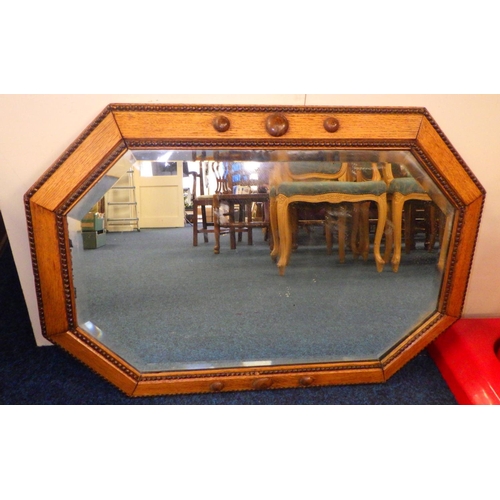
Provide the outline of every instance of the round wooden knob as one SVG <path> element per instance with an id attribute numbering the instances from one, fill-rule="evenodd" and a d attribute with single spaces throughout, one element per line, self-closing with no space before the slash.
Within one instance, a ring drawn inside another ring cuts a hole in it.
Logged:
<path id="1" fill-rule="evenodd" d="M 260 378 L 255 380 L 252 385 L 254 389 L 259 390 L 263 390 L 267 389 L 272 386 L 273 380 L 267 377 L 263 377 L 265 378 Z"/>
<path id="2" fill-rule="evenodd" d="M 220 392 L 224 388 L 224 384 L 222 382 L 218 381 L 219 382 L 214 382 L 210 385 L 210 389 L 215 392 Z"/>
<path id="3" fill-rule="evenodd" d="M 338 120 L 333 117 L 329 117 L 324 120 L 324 127 L 327 132 L 331 133 L 336 132 L 339 128 L 340 125 Z"/>
<path id="4" fill-rule="evenodd" d="M 310 376 L 302 376 L 299 380 L 299 384 L 302 386 L 309 386 L 314 382 L 314 378 Z"/>
<path id="5" fill-rule="evenodd" d="M 214 118 L 212 123 L 215 129 L 219 132 L 223 132 L 227 131 L 230 127 L 230 121 L 226 116 L 220 115 Z"/>
<path id="6" fill-rule="evenodd" d="M 266 129 L 269 134 L 274 137 L 279 137 L 285 134 L 288 130 L 289 124 L 287 118 L 283 115 L 278 113 L 269 116 L 266 120 Z"/>

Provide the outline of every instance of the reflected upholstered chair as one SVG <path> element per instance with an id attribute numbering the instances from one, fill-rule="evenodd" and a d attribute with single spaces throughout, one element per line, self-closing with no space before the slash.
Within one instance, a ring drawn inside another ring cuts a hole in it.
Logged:
<path id="1" fill-rule="evenodd" d="M 372 210 L 373 200 L 370 200 L 353 204 L 352 213 L 352 222 L 350 230 L 350 246 L 354 258 L 361 256 L 366 263 L 368 259 L 370 248 L 370 214 Z M 354 182 L 382 181 L 382 176 L 377 163 L 363 161 L 359 162 L 350 162 L 347 174 L 347 180 Z M 378 209 L 375 217 L 378 218 Z"/>
<path id="2" fill-rule="evenodd" d="M 347 163 L 335 162 L 301 161 L 302 162 L 280 163 L 276 163 L 272 169 L 269 181 L 270 189 L 270 221 L 272 241 L 271 250 L 271 256 L 274 261 L 278 259 L 280 248 L 280 241 L 278 228 L 277 207 L 277 187 L 283 183 L 304 181 L 311 182 L 329 181 L 346 180 Z M 300 218 L 299 210 L 303 204 L 299 203 L 295 203 L 288 208 L 290 208 L 289 215 L 292 228 L 292 247 L 296 249 L 296 234 L 299 226 L 303 222 Z M 326 233 L 327 245 L 328 252 L 331 253 L 331 248 L 332 244 L 331 231 Z M 325 223 L 315 217 L 314 222 L 310 219 L 305 222 L 306 226 L 311 223 L 320 224 Z M 334 216 L 330 210 L 329 223 L 332 227 Z M 342 245 L 340 252 L 344 249 Z"/>
<path id="3" fill-rule="evenodd" d="M 390 204 L 390 217 L 392 229 L 392 235 L 389 239 L 385 256 L 387 261 L 390 257 L 390 252 L 392 251 L 391 265 L 394 272 L 398 272 L 401 260 L 403 233 L 403 219 L 405 219 L 405 249 L 408 254 L 410 250 L 413 219 L 410 204 L 414 201 L 421 201 L 431 204 L 427 213 L 430 218 L 428 223 L 434 232 L 437 224 L 435 223 L 440 222 L 441 226 L 440 230 L 441 234 L 440 239 L 441 251 L 438 266 L 442 268 L 445 256 L 442 245 L 445 231 L 451 231 L 450 222 L 434 203 L 430 195 L 416 179 L 408 174 L 402 166 L 389 163 L 384 165 L 384 178 L 387 184 L 387 191 Z M 394 177 L 394 167 L 403 173 L 403 177 Z M 435 237 L 433 233 L 428 250 L 432 250 Z"/>
<path id="4" fill-rule="evenodd" d="M 280 177 L 275 175 L 271 189 L 271 219 L 274 245 L 271 255 L 277 262 L 280 275 L 284 275 L 285 270 L 290 260 L 292 249 L 292 240 L 293 226 L 290 206 L 295 203 L 325 203 L 331 205 L 340 205 L 348 203 L 356 204 L 371 201 L 375 202 L 378 210 L 377 227 L 374 242 L 374 254 L 377 271 L 381 272 L 385 263 L 380 253 L 381 241 L 384 233 L 387 214 L 387 204 L 386 197 L 387 185 L 380 178 L 376 164 L 370 164 L 373 172 L 372 180 L 364 182 L 349 181 L 347 175 L 349 164 L 337 162 L 295 162 L 282 167 L 286 173 Z"/>

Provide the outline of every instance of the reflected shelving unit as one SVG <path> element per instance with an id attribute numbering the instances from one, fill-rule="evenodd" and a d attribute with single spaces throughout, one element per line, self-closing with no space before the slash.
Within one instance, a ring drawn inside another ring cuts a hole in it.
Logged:
<path id="1" fill-rule="evenodd" d="M 134 180 L 134 173 L 133 169 L 129 169 L 123 177 L 110 189 L 106 195 L 106 232 L 140 231 L 136 194 L 136 188 Z"/>

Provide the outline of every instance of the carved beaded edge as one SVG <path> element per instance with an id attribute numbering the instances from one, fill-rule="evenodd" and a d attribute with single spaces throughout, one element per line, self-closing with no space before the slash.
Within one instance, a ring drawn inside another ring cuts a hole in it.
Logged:
<path id="1" fill-rule="evenodd" d="M 73 300 L 71 292 L 72 279 L 70 273 L 66 251 L 66 234 L 63 214 L 114 161 L 124 149 L 128 148 L 190 147 L 196 146 L 205 147 L 273 147 L 277 143 L 272 140 L 239 140 L 225 141 L 203 140 L 176 141 L 144 140 L 137 141 L 128 139 L 123 142 L 97 167 L 83 185 L 65 202 L 63 208 L 57 212 L 57 229 L 63 279 L 67 317 L 72 333 L 128 375 L 138 381 L 195 379 L 197 378 L 239 376 L 237 377 L 310 372 L 336 371 L 374 367 L 355 363 L 343 366 L 328 365 L 311 368 L 288 368 L 282 367 L 272 370 L 258 370 L 226 372 L 215 372 L 208 374 L 156 375 L 144 373 L 138 376 L 119 360 L 104 350 L 90 338 L 81 334 L 76 328 L 74 320 Z M 42 324 L 42 333 L 47 337 L 33 232 L 31 212 L 29 202 L 33 195 L 104 119 L 112 111 L 139 111 L 143 112 L 158 111 L 205 112 L 224 111 L 229 112 L 330 113 L 423 114 L 484 196 L 485 190 L 440 129 L 425 108 L 362 108 L 344 107 L 340 108 L 324 107 L 243 106 L 130 105 L 111 104 L 97 117 L 29 190 L 24 197 L 37 298 Z M 464 208 L 449 185 L 422 151 L 416 146 L 414 141 L 390 141 L 350 140 L 346 141 L 318 140 L 295 140 L 291 141 L 280 141 L 280 147 L 325 147 L 329 148 L 342 147 L 401 147 L 414 151 L 443 186 L 447 186 L 447 191 L 453 198 L 458 211 L 459 217 L 451 258 L 452 263 L 456 261 L 456 254 L 464 216 Z M 414 343 L 441 319 L 441 314 L 411 341 L 410 345 Z M 446 304 L 449 296 L 452 278 L 450 271 L 442 302 Z M 405 344 L 403 348 L 394 350 L 388 360 L 394 359 L 409 347 Z"/>

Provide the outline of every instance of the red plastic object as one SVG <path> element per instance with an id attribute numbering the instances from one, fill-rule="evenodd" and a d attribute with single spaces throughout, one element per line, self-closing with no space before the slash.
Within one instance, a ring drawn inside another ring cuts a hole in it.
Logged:
<path id="1" fill-rule="evenodd" d="M 459 404 L 476 405 L 500 405 L 500 318 L 465 319 L 461 318 L 442 334 L 427 348 L 430 355 L 436 364 Z"/>

